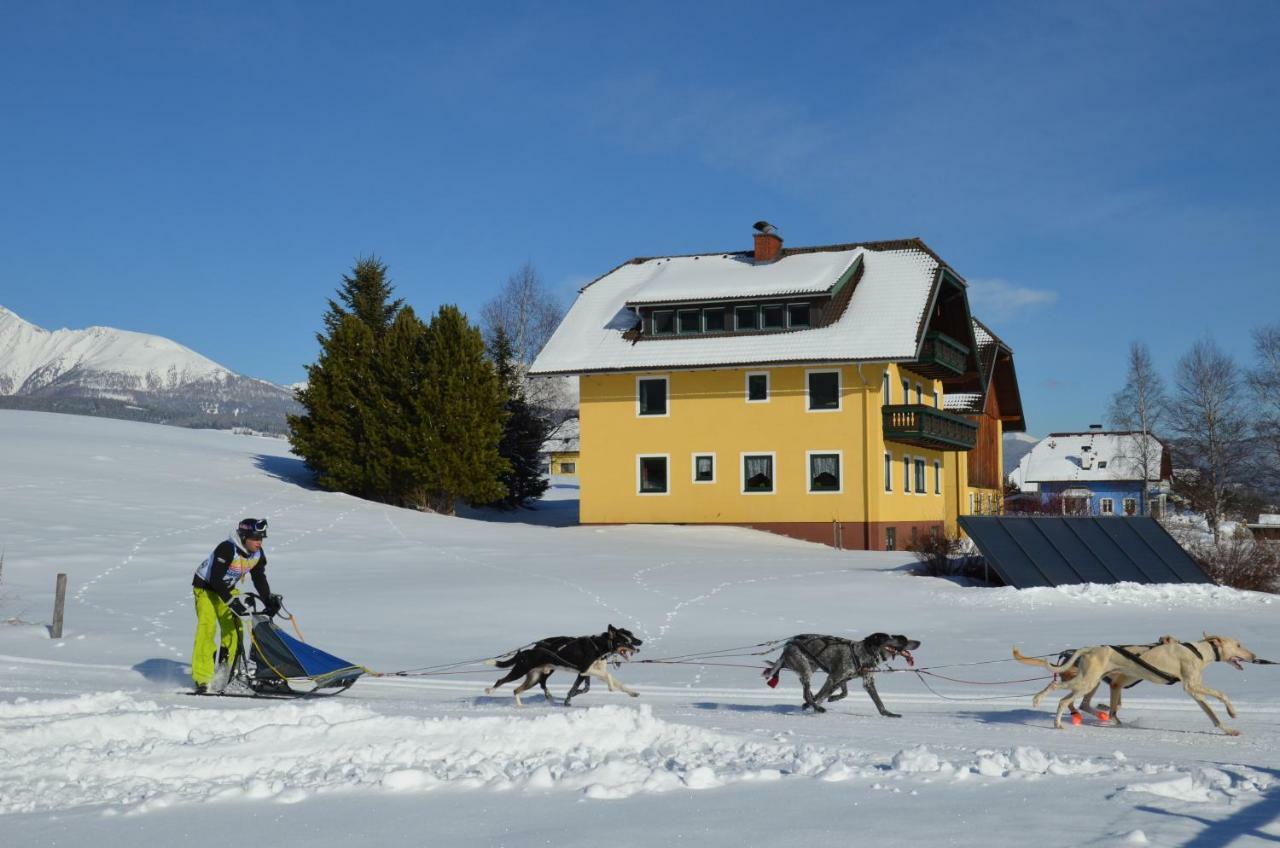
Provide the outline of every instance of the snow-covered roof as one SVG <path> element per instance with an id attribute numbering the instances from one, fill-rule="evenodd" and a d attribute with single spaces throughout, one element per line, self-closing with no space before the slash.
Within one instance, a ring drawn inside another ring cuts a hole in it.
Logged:
<path id="1" fill-rule="evenodd" d="M 690 303 L 699 301 L 825 293 L 851 268 L 859 250 L 820 252 L 794 255 L 772 263 L 756 264 L 750 256 L 739 254 L 700 255 L 658 258 L 644 263 L 642 267 L 646 279 L 638 285 L 637 293 L 627 301 L 634 305 L 676 302 Z"/>
<path id="2" fill-rule="evenodd" d="M 557 426 L 542 444 L 541 451 L 545 453 L 575 452 L 580 450 L 580 422 L 577 417 L 567 419 Z"/>
<path id="3" fill-rule="evenodd" d="M 902 361 L 916 358 L 920 328 L 939 269 L 939 261 L 927 251 L 915 248 L 882 250 L 859 247 L 838 251 L 796 252 L 769 264 L 757 264 L 726 254 L 648 259 L 624 264 L 583 289 L 569 312 L 530 368 L 533 374 L 574 373 L 761 363 L 827 361 Z M 829 290 L 859 256 L 863 262 L 863 273 L 841 318 L 826 326 L 789 332 L 678 337 L 631 342 L 622 333 L 636 325 L 636 316 L 627 304 L 705 300 L 714 297 L 812 292 Z"/>
<path id="4" fill-rule="evenodd" d="M 1022 483 L 1138 480 L 1142 478 L 1142 437 L 1140 433 L 1093 431 L 1080 433 L 1054 433 L 1041 440 L 1021 459 L 1018 477 Z M 1155 436 L 1148 436 L 1148 482 L 1158 482 L 1161 478 L 1163 445 Z"/>
<path id="5" fill-rule="evenodd" d="M 950 412 L 976 414 L 982 413 L 983 395 L 977 392 L 959 392 L 945 394 L 943 400 L 943 409 Z"/>

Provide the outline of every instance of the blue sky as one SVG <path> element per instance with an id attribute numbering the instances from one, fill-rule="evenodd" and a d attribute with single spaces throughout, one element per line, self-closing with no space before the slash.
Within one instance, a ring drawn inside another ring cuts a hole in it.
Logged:
<path id="1" fill-rule="evenodd" d="M 398 293 L 423 314 L 452 302 L 473 314 L 524 261 L 569 300 L 579 286 L 632 256 L 748 248 L 754 220 L 774 221 L 789 246 L 920 236 L 970 281 L 974 311 L 1014 348 L 1030 432 L 1080 428 L 1101 420 L 1108 396 L 1120 385 L 1128 341 L 1143 339 L 1166 370 L 1195 340 L 1206 335 L 1247 361 L 1251 328 L 1280 319 L 1280 107 L 1280 4 L 780 3 L 513 4 L 137 3 L 30 4 L 0 1 L 0 305 L 47 329 L 107 325 L 170 337 L 237 371 L 283 383 L 302 380 L 326 303 L 357 256 L 375 254 L 388 263 Z"/>

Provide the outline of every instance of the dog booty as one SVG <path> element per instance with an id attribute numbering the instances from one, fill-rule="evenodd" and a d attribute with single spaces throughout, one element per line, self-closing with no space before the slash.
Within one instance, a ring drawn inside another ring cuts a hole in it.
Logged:
<path id="1" fill-rule="evenodd" d="M 779 674 L 775 674 L 767 680 L 767 685 L 771 688 L 776 688 L 779 682 Z"/>

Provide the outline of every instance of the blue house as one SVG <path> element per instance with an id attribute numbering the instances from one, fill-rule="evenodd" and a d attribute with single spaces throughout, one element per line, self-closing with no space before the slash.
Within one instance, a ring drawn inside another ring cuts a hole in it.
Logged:
<path id="1" fill-rule="evenodd" d="M 1087 432 L 1052 433 L 1036 444 L 1022 459 L 1008 479 L 1024 493 L 1022 500 L 1033 504 L 1031 511 L 1073 515 L 1163 515 L 1172 477 L 1171 457 L 1165 444 L 1153 435 L 1132 431 L 1106 431 L 1094 424 Z"/>

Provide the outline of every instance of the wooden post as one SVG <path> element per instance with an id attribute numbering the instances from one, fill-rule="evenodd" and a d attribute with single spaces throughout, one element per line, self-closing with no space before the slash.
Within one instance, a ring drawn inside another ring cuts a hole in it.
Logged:
<path id="1" fill-rule="evenodd" d="M 55 603 L 51 633 L 51 637 L 55 639 L 62 639 L 65 597 L 67 581 L 67 575 L 59 572 L 56 579 L 56 586 Z"/>

